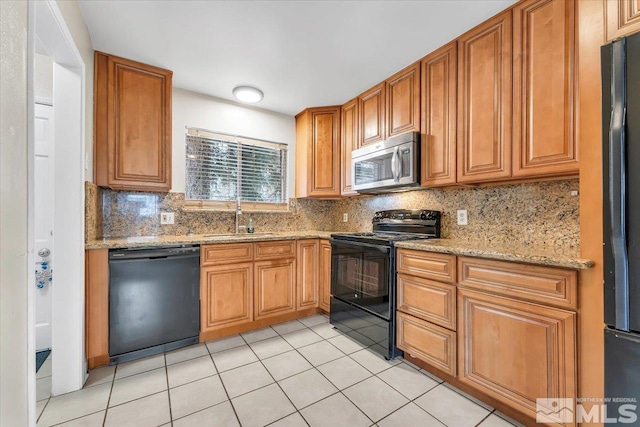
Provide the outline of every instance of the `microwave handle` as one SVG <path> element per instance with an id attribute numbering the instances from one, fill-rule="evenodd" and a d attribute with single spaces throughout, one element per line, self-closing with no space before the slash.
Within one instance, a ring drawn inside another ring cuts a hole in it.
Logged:
<path id="1" fill-rule="evenodd" d="M 396 167 L 397 167 L 396 162 L 396 151 L 399 149 L 396 146 L 392 154 L 391 162 L 391 166 L 392 176 L 395 182 L 396 181 L 397 183 L 397 175 L 398 175 Z"/>
<path id="2" fill-rule="evenodd" d="M 400 151 L 399 147 L 395 147 L 392 164 L 395 164 L 395 167 L 391 169 L 395 170 L 394 175 L 394 179 L 397 184 L 400 180 L 400 178 L 402 173 L 401 168 Z"/>

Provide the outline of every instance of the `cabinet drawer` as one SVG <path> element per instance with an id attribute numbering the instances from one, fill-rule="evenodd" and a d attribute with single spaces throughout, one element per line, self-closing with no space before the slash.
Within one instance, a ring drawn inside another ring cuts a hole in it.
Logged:
<path id="1" fill-rule="evenodd" d="M 251 243 L 239 243 L 237 244 L 226 244 L 204 245 L 201 248 L 201 265 L 205 266 L 209 265 L 226 264 L 236 262 L 245 262 L 253 260 L 253 252 Z"/>
<path id="2" fill-rule="evenodd" d="M 577 309 L 577 271 L 523 264 L 464 257 L 459 259 L 459 285 L 466 287 L 485 291 L 504 296 L 575 310 Z"/>
<path id="3" fill-rule="evenodd" d="M 292 257 L 296 256 L 296 240 L 286 240 L 284 241 L 274 241 L 258 242 L 254 244 L 255 256 L 255 260 L 280 259 Z"/>
<path id="4" fill-rule="evenodd" d="M 456 257 L 453 255 L 442 254 L 415 250 L 399 249 L 397 261 L 397 272 L 430 279 L 437 280 L 442 282 L 454 284 L 456 279 Z"/>
<path id="5" fill-rule="evenodd" d="M 400 312 L 397 315 L 397 346 L 404 351 L 445 372 L 455 377 L 456 375 L 456 333 L 428 322 Z"/>
<path id="6" fill-rule="evenodd" d="M 397 306 L 399 311 L 415 316 L 452 330 L 456 330 L 456 287 L 453 285 L 441 283 L 426 279 L 402 274 L 398 274 L 397 283 Z"/>

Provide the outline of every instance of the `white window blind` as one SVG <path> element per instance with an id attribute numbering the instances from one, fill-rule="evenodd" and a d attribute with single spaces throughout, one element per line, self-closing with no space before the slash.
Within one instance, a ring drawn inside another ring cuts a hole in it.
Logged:
<path id="1" fill-rule="evenodd" d="M 243 137 L 232 136 L 196 129 L 188 129 L 186 136 L 186 199 L 195 201 L 234 202 L 240 197 L 241 202 L 280 204 L 287 204 L 287 145 Z"/>

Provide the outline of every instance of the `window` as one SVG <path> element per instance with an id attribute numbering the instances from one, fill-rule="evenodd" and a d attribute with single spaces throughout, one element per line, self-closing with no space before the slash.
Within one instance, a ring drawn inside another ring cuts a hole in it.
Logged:
<path id="1" fill-rule="evenodd" d="M 284 210 L 288 209 L 287 196 L 287 145 L 248 138 L 232 136 L 195 129 L 188 129 L 186 137 L 186 174 L 185 191 L 187 202 L 187 208 L 235 209 L 237 199 L 240 198 L 243 210 Z"/>

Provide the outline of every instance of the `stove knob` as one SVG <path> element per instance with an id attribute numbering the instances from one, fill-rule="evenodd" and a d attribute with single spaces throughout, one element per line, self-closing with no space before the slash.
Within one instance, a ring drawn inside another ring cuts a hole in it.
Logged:
<path id="1" fill-rule="evenodd" d="M 426 211 L 422 211 L 420 215 L 420 219 L 422 220 L 426 220 L 428 219 L 428 215 L 427 215 Z"/>

